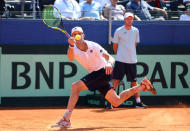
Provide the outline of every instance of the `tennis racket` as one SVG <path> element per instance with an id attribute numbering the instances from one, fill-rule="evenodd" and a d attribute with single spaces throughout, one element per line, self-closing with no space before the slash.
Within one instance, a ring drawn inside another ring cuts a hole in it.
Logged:
<path id="1" fill-rule="evenodd" d="M 55 6 L 51 5 L 50 5 L 46 7 L 45 7 L 42 12 L 42 17 L 43 23 L 47 25 L 47 26 L 52 28 L 53 29 L 54 29 L 58 30 L 62 32 L 67 36 L 65 37 L 70 38 L 70 36 L 64 28 L 63 22 L 62 20 L 62 16 L 60 12 Z"/>

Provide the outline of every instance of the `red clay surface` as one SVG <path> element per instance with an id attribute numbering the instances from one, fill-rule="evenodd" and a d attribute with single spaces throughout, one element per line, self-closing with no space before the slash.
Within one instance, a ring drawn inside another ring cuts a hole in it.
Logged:
<path id="1" fill-rule="evenodd" d="M 74 110 L 71 121 L 72 123 L 72 128 L 66 129 L 49 129 L 48 126 L 55 123 L 65 112 L 65 106 L 63 109 L 61 108 L 14 108 L 4 109 L 6 108 L 0 108 L 0 131 L 61 131 L 65 130 L 78 131 L 190 131 L 190 107 L 151 107 L 146 109 L 124 108 L 116 108 L 109 110 L 102 108 L 78 108 Z"/>

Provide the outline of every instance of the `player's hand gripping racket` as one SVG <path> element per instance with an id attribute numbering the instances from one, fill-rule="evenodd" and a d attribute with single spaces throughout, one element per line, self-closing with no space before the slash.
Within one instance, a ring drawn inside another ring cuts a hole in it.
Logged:
<path id="1" fill-rule="evenodd" d="M 53 29 L 54 29 L 58 30 L 62 32 L 67 36 L 65 37 L 70 38 L 70 36 L 66 31 L 64 28 L 64 26 L 62 20 L 62 16 L 60 12 L 55 6 L 51 5 L 48 6 L 43 9 L 42 15 L 42 19 L 43 21 L 47 26 L 52 28 Z"/>

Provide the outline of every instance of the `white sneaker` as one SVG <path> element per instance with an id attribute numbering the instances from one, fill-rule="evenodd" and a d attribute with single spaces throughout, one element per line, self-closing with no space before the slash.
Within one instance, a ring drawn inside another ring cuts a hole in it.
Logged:
<path id="1" fill-rule="evenodd" d="M 68 121 L 65 120 L 65 118 L 61 118 L 56 124 L 51 125 L 51 128 L 70 128 L 71 127 L 71 123 L 70 120 Z"/>

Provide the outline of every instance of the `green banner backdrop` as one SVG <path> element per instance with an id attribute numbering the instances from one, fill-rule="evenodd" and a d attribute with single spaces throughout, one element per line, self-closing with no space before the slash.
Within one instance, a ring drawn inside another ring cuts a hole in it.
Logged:
<path id="1" fill-rule="evenodd" d="M 5 54 L 1 54 L 0 59 L 0 97 L 17 97 L 54 96 L 70 96 L 70 89 L 71 85 L 74 81 L 78 80 L 86 74 L 89 73 L 75 61 L 70 63 L 66 55 L 27 55 Z M 138 73 L 138 83 L 146 76 L 151 79 L 155 87 L 158 91 L 158 96 L 186 96 L 190 95 L 190 75 L 189 71 L 190 61 L 190 55 L 138 55 L 138 63 L 137 67 Z M 142 92 L 141 95 L 144 96 L 152 96 L 152 94 L 148 92 Z M 93 92 L 85 91 L 79 95 L 84 96 Z M 130 87 L 128 82 L 126 82 L 126 78 L 124 78 L 126 88 Z"/>

